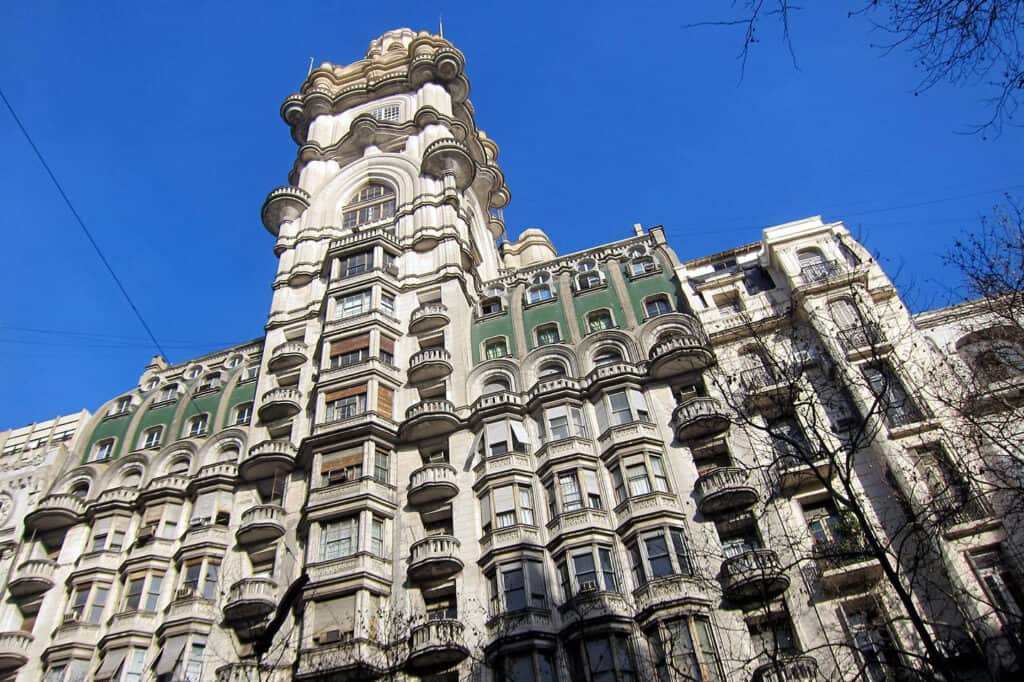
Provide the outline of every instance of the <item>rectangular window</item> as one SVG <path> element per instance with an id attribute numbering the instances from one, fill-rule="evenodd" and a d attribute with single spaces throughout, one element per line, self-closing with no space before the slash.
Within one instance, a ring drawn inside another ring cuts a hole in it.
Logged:
<path id="1" fill-rule="evenodd" d="M 562 497 L 563 512 L 569 512 L 578 510 L 583 508 L 582 496 L 577 478 L 575 472 L 565 474 L 561 474 L 558 478 Z"/>
<path id="2" fill-rule="evenodd" d="M 629 483 L 630 496 L 634 497 L 649 494 L 651 490 L 646 468 L 643 463 L 628 465 L 626 468 L 627 476 Z"/>
<path id="3" fill-rule="evenodd" d="M 367 389 L 366 385 L 356 385 L 328 393 L 324 397 L 327 422 L 342 420 L 358 416 L 366 412 L 367 407 L 366 396 Z"/>
<path id="4" fill-rule="evenodd" d="M 322 529 L 320 561 L 326 561 L 353 554 L 357 550 L 358 542 L 359 525 L 358 516 L 355 516 L 324 524 Z"/>
<path id="5" fill-rule="evenodd" d="M 582 470 L 585 487 L 587 492 L 587 503 L 590 508 L 594 509 L 598 509 L 602 508 L 602 504 L 601 495 L 596 472 L 591 470 Z"/>
<path id="6" fill-rule="evenodd" d="M 385 484 L 389 482 L 390 466 L 390 454 L 386 451 L 377 449 L 374 455 L 374 479 Z"/>
<path id="7" fill-rule="evenodd" d="M 336 298 L 336 310 L 335 315 L 336 319 L 344 319 L 357 316 L 370 311 L 371 292 L 370 288 L 362 291 Z"/>
<path id="8" fill-rule="evenodd" d="M 922 413 L 907 393 L 902 383 L 888 365 L 882 364 L 867 367 L 863 370 L 871 391 L 877 400 L 887 425 L 892 428 L 901 426 L 922 420 Z"/>
<path id="9" fill-rule="evenodd" d="M 338 277 L 342 279 L 348 278 L 363 274 L 370 269 L 372 260 L 372 252 L 361 252 L 359 253 L 350 254 L 339 259 L 339 272 Z"/>
<path id="10" fill-rule="evenodd" d="M 396 316 L 395 298 L 392 294 L 382 293 L 381 298 L 381 310 L 386 314 L 392 317 Z"/>
<path id="11" fill-rule="evenodd" d="M 373 517 L 371 525 L 371 553 L 376 556 L 380 557 L 384 557 L 384 519 L 377 517 Z"/>
<path id="12" fill-rule="evenodd" d="M 669 489 L 666 475 L 661 457 L 651 455 L 649 459 L 651 470 L 655 483 L 654 487 L 657 492 L 668 492 Z"/>

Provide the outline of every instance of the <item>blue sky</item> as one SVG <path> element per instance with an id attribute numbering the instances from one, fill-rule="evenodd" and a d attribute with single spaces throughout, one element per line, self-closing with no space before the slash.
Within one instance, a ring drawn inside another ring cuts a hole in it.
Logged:
<path id="1" fill-rule="evenodd" d="M 882 55 L 868 45 L 881 39 L 864 19 L 848 19 L 839 2 L 802 11 L 792 23 L 797 69 L 774 31 L 764 31 L 740 81 L 739 33 L 685 25 L 729 13 L 731 3 L 457 3 L 228 2 L 206 3 L 55 3 L 40 1 L 7 6 L 0 50 L 0 83 L 173 362 L 262 335 L 275 267 L 272 239 L 260 224 L 259 209 L 268 191 L 284 183 L 297 150 L 277 112 L 282 100 L 300 86 L 310 59 L 346 63 L 362 58 L 369 40 L 394 27 L 435 30 L 442 12 L 446 35 L 465 53 L 479 125 L 502 146 L 500 161 L 514 196 L 504 215 L 512 237 L 530 225 L 545 229 L 562 253 L 629 236 L 632 223 L 663 224 L 682 259 L 756 241 L 765 226 L 816 214 L 842 220 L 897 272 L 915 310 L 949 301 L 955 277 L 940 261 L 956 235 L 999 200 L 999 190 L 1024 191 L 1023 131 L 1009 127 L 995 140 L 957 133 L 984 116 L 984 88 L 940 86 L 914 97 L 916 75 L 909 54 Z M 0 228 L 6 240 L 5 266 L 0 270 L 6 301 L 0 313 L 0 360 L 6 388 L 0 396 L 0 429 L 89 408 L 134 385 L 154 350 L 5 110 L 0 110 Z"/>

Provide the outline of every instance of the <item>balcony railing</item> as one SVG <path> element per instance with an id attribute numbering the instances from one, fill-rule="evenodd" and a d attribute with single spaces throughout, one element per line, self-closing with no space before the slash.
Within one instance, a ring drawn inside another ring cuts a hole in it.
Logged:
<path id="1" fill-rule="evenodd" d="M 834 278 L 844 273 L 846 270 L 845 264 L 839 261 L 833 260 L 829 261 L 823 261 L 816 263 L 810 263 L 802 266 L 799 275 L 802 284 L 809 284 L 822 283 Z"/>
<path id="2" fill-rule="evenodd" d="M 413 543 L 410 549 L 410 565 L 408 571 L 410 579 L 417 581 L 428 579 L 435 580 L 449 577 L 462 570 L 463 562 L 459 557 L 460 543 L 458 539 L 452 536 L 442 535 L 428 537 Z"/>
<path id="3" fill-rule="evenodd" d="M 885 342 L 885 337 L 880 325 L 869 321 L 854 327 L 839 330 L 838 337 L 840 344 L 845 351 L 849 352 L 857 349 L 876 348 Z"/>
<path id="4" fill-rule="evenodd" d="M 459 490 L 456 480 L 458 470 L 453 466 L 446 463 L 429 463 L 413 471 L 410 476 L 410 484 L 408 493 L 409 503 L 414 506 L 441 501 L 455 496 Z"/>
<path id="5" fill-rule="evenodd" d="M 748 483 L 749 473 L 746 469 L 738 467 L 718 467 L 702 475 L 695 483 L 695 491 L 698 497 L 701 511 L 705 514 L 711 514 L 732 509 L 737 509 L 749 506 L 757 501 L 758 497 L 756 490 Z"/>
<path id="6" fill-rule="evenodd" d="M 717 399 L 706 397 L 695 397 L 687 400 L 676 407 L 673 414 L 673 420 L 676 424 L 675 429 L 677 440 L 682 441 L 727 430 L 730 423 Z"/>
<path id="7" fill-rule="evenodd" d="M 782 593 L 789 585 L 789 579 L 785 574 L 776 552 L 770 549 L 752 549 L 726 559 L 722 566 L 723 586 L 728 597 L 737 601 L 755 598 L 769 599 Z"/>
<path id="8" fill-rule="evenodd" d="M 867 546 L 866 540 L 858 534 L 849 533 L 840 535 L 831 540 L 816 540 L 813 547 L 812 554 L 819 566 L 824 570 L 830 570 L 870 560 L 872 556 Z"/>
<path id="9" fill-rule="evenodd" d="M 411 669 L 418 672 L 426 672 L 447 668 L 465 658 L 469 653 L 465 645 L 464 626 L 461 621 L 453 619 L 438 619 L 429 621 L 413 628 L 411 632 L 411 648 L 408 664 Z"/>

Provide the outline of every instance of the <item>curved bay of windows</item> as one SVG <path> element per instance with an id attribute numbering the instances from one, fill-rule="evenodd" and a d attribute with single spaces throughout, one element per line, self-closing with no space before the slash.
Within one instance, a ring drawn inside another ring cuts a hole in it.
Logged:
<path id="1" fill-rule="evenodd" d="M 553 652 L 538 650 L 533 650 L 505 656 L 497 660 L 492 666 L 496 682 L 522 682 L 526 681 L 549 682 L 558 682 L 557 669 Z"/>
<path id="2" fill-rule="evenodd" d="M 628 635 L 616 633 L 605 636 L 582 639 L 569 646 L 569 660 L 571 677 L 574 682 L 633 682 L 638 679 L 635 655 Z"/>
<path id="3" fill-rule="evenodd" d="M 477 438 L 472 450 L 478 459 L 499 456 L 512 452 L 524 453 L 528 452 L 528 439 L 525 424 L 517 420 L 508 419 L 499 421 L 487 423 Z"/>
<path id="4" fill-rule="evenodd" d="M 667 475 L 664 466 L 663 458 L 659 455 L 648 453 L 629 456 L 610 468 L 617 505 L 631 498 L 639 497 L 653 493 L 666 493 L 670 492 Z"/>
<path id="5" fill-rule="evenodd" d="M 548 609 L 548 603 L 546 583 L 544 574 L 543 563 L 540 559 L 527 558 L 499 564 L 494 571 L 487 575 L 490 612 L 491 616 L 528 609 Z"/>
<path id="6" fill-rule="evenodd" d="M 489 533 L 494 529 L 500 529 L 517 525 L 535 525 L 535 518 L 532 488 L 528 483 L 511 483 L 491 488 L 480 499 L 481 505 L 482 529 L 484 533 Z"/>
<path id="7" fill-rule="evenodd" d="M 396 210 L 396 195 L 394 189 L 382 183 L 372 182 L 364 186 L 343 209 L 343 228 L 350 229 L 383 221 L 394 217 Z"/>
<path id="8" fill-rule="evenodd" d="M 603 395 L 596 405 L 599 424 L 602 432 L 608 428 L 638 421 L 649 421 L 649 413 L 647 404 L 643 394 L 637 389 L 630 388 L 611 391 Z"/>
<path id="9" fill-rule="evenodd" d="M 709 617 L 702 615 L 693 615 L 662 623 L 656 628 L 645 633 L 652 650 L 658 682 L 718 682 L 725 679 L 720 656 Z"/>
<path id="10" fill-rule="evenodd" d="M 544 410 L 543 435 L 545 442 L 551 442 L 575 437 L 582 438 L 590 437 L 582 409 L 571 405 L 557 405 Z"/>
<path id="11" fill-rule="evenodd" d="M 563 514 L 582 510 L 586 508 L 593 509 L 603 509 L 603 504 L 601 492 L 596 471 L 588 469 L 574 469 L 574 470 L 558 472 L 545 486 L 551 519 Z"/>
<path id="12" fill-rule="evenodd" d="M 635 584 L 642 586 L 653 580 L 674 576 L 693 576 L 695 572 L 694 565 L 684 533 L 681 528 L 665 527 L 639 533 L 627 547 L 631 561 L 631 568 Z"/>
<path id="13" fill-rule="evenodd" d="M 575 596 L 595 592 L 621 592 L 621 587 L 614 564 L 612 546 L 603 544 L 594 544 L 567 550 L 557 563 L 557 567 L 564 597 L 567 601 Z"/>

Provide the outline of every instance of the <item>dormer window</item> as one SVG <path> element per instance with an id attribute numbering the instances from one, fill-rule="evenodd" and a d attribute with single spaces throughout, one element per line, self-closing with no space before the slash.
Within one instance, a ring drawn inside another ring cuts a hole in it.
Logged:
<path id="1" fill-rule="evenodd" d="M 393 189 L 381 183 L 371 182 L 363 187 L 346 207 L 343 213 L 343 228 L 350 229 L 371 224 L 394 217 L 396 210 L 396 195 Z"/>
<path id="2" fill-rule="evenodd" d="M 177 395 L 177 384 L 170 384 L 164 388 L 161 392 L 160 397 L 160 402 L 169 401 L 176 399 Z"/>
<path id="3" fill-rule="evenodd" d="M 527 291 L 527 300 L 529 304 L 539 303 L 553 299 L 553 296 L 550 284 L 550 275 L 547 273 L 539 273 L 531 279 L 531 285 Z"/>

